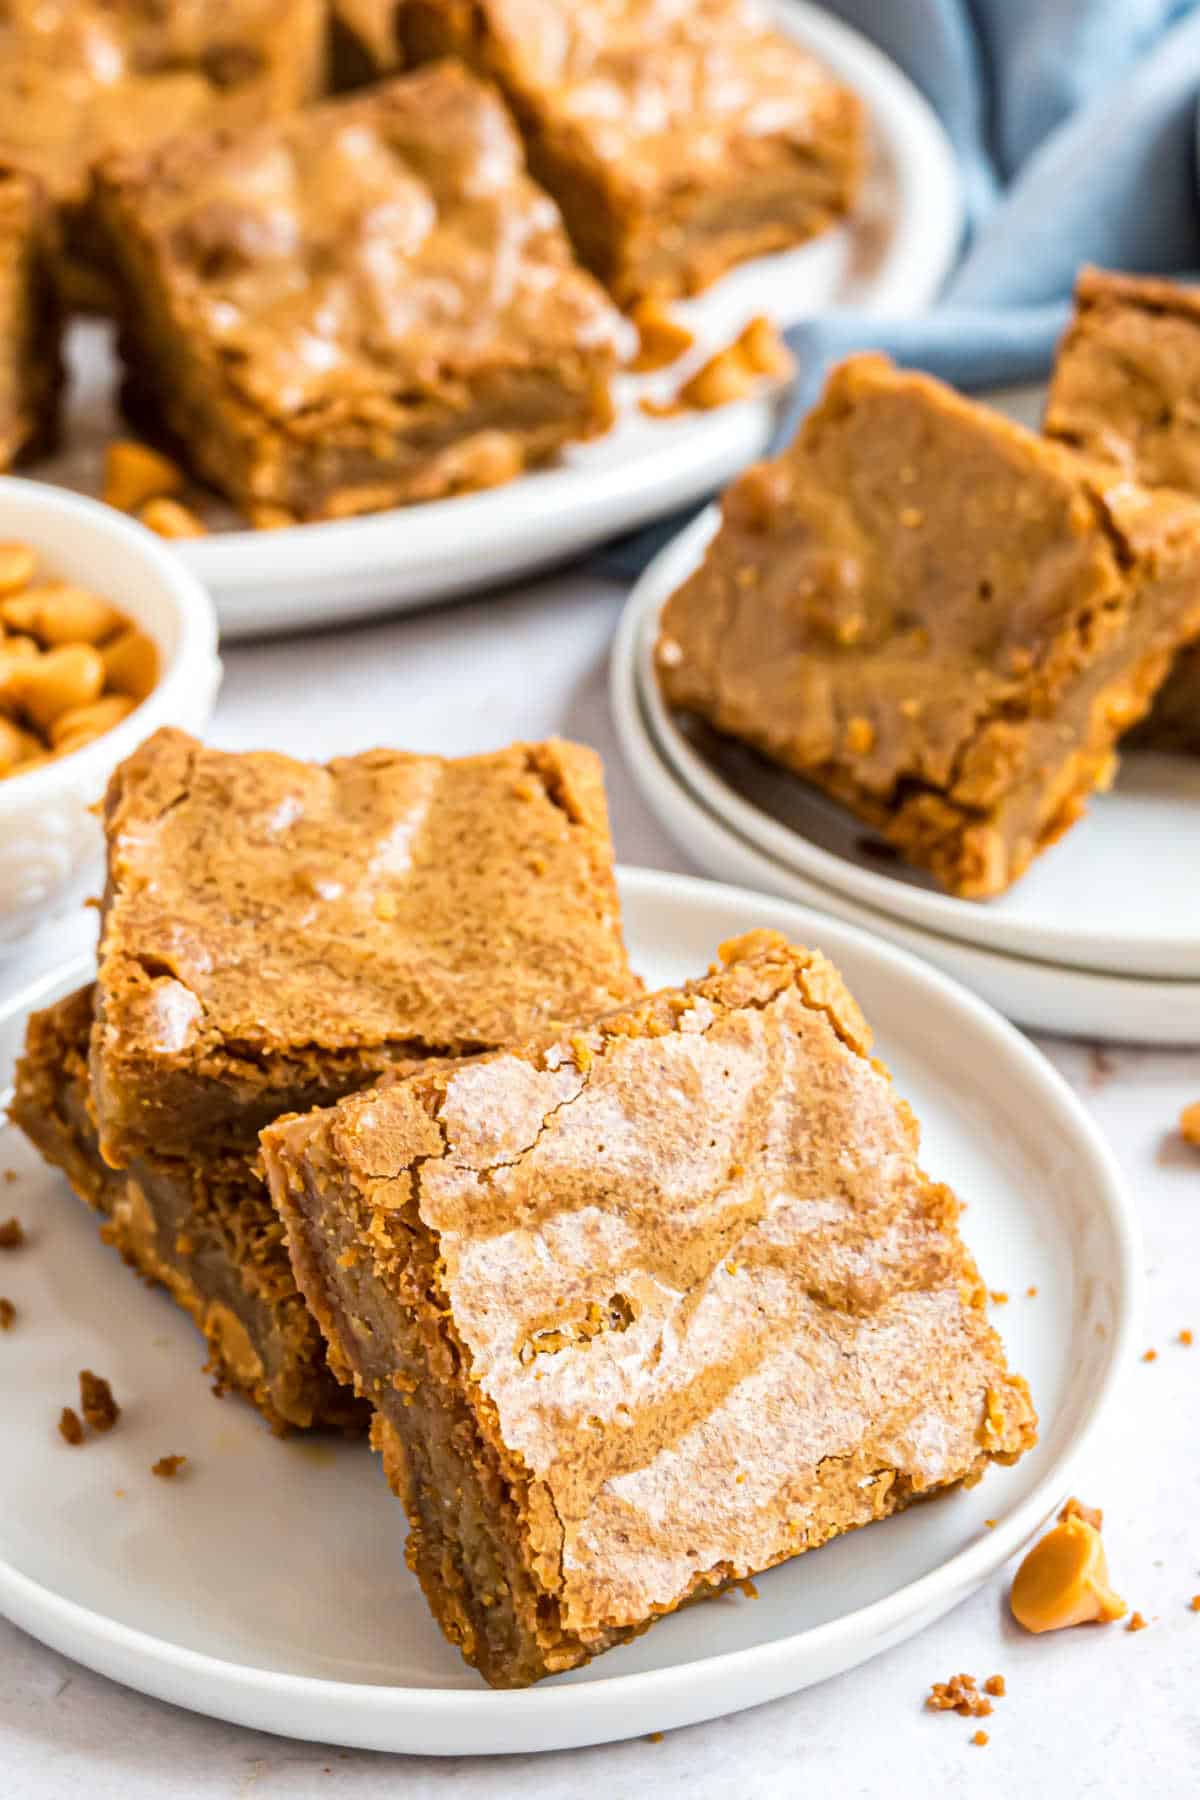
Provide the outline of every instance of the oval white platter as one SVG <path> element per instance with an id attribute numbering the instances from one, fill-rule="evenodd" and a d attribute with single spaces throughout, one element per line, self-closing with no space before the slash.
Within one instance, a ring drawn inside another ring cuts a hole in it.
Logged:
<path id="1" fill-rule="evenodd" d="M 1101 974 L 1000 953 L 926 930 L 862 904 L 799 873 L 740 834 L 725 817 L 710 809 L 685 783 L 656 740 L 637 687 L 637 643 L 640 623 L 632 607 L 626 609 L 615 641 L 610 670 L 610 698 L 621 751 L 645 801 L 676 843 L 709 875 L 775 894 L 850 924 L 915 955 L 959 981 L 1007 1017 L 1030 1029 L 1133 1044 L 1200 1045 L 1200 982 Z"/>
<path id="2" fill-rule="evenodd" d="M 638 690 L 654 736 L 677 775 L 706 808 L 772 861 L 824 889 L 917 928 L 997 953 L 1092 972 L 1170 980 L 1200 978 L 1200 941 L 1196 897 L 1200 889 L 1200 758 L 1135 751 L 1125 754 L 1114 790 L 1092 798 L 1087 817 L 1034 863 L 1008 894 L 984 903 L 958 899 L 937 889 L 929 878 L 895 858 L 881 863 L 882 840 L 848 813 L 797 777 L 701 725 L 685 728 L 664 703 L 654 674 L 653 653 L 660 609 L 700 562 L 719 518 L 714 506 L 685 528 L 648 567 L 629 598 L 622 654 L 634 657 Z"/>
<path id="3" fill-rule="evenodd" d="M 1078 1100 L 1035 1049 L 977 999 L 899 951 L 788 902 L 678 876 L 626 869 L 620 882 L 632 960 L 654 985 L 702 971 L 723 938 L 766 925 L 830 952 L 876 1025 L 879 1048 L 924 1125 L 924 1161 L 967 1199 L 966 1234 L 989 1282 L 1038 1299 L 1011 1303 L 998 1317 L 1013 1364 L 1028 1376 L 1041 1417 L 1041 1443 L 1022 1463 L 783 1565 L 760 1579 L 757 1600 L 737 1593 L 662 1621 L 641 1639 L 572 1674 L 522 1692 L 489 1692 L 441 1638 L 403 1561 L 404 1518 L 365 1446 L 271 1437 L 248 1406 L 209 1396 L 198 1336 L 174 1306 L 136 1281 L 98 1240 L 95 1221 L 9 1126 L 0 1131 L 0 1164 L 17 1170 L 3 1201 L 29 1227 L 29 1245 L 6 1262 L 3 1282 L 19 1313 L 5 1344 L 5 1402 L 0 1414 L 0 1611 L 57 1649 L 122 1682 L 179 1705 L 275 1733 L 383 1750 L 454 1754 L 550 1750 L 668 1729 L 765 1701 L 852 1667 L 927 1624 L 996 1572 L 1059 1503 L 1132 1344 L 1141 1251 L 1116 1164 Z M 112 1435 L 69 1450 L 54 1427 L 82 1366 L 108 1376 L 124 1412 Z M 0 1017 L 0 1091 L 6 1083 L 28 1011 L 88 977 L 80 962 L 6 1007 Z M 186 1453 L 190 1466 L 174 1483 L 153 1479 L 149 1464 L 165 1453 Z"/>
<path id="4" fill-rule="evenodd" d="M 679 376 L 732 337 L 750 317 L 765 312 L 783 325 L 840 304 L 888 316 L 919 310 L 936 294 L 957 250 L 962 220 L 960 186 L 952 151 L 937 118 L 907 78 L 866 39 L 804 0 L 775 0 L 781 26 L 819 54 L 862 95 L 870 116 L 874 152 L 866 193 L 851 223 L 796 251 L 750 263 L 678 311 L 697 335 L 697 350 L 667 376 L 618 381 L 618 422 L 602 440 L 571 448 L 559 464 L 497 489 L 356 519 L 263 532 L 234 529 L 173 546 L 214 594 L 224 637 L 296 630 L 421 606 L 548 567 L 713 492 L 767 445 L 775 405 L 769 394 L 706 414 L 654 421 L 639 410 L 638 397 L 672 392 Z M 70 347 L 73 382 L 69 453 L 31 472 L 97 492 L 102 446 L 123 429 L 113 417 L 114 361 L 107 327 L 87 323 L 74 327 Z"/>

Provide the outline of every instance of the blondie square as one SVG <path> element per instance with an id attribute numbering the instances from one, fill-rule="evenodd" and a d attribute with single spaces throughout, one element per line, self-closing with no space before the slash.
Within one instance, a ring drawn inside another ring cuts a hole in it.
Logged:
<path id="1" fill-rule="evenodd" d="M 151 736 L 114 774 L 104 806 L 108 854 L 90 1067 L 102 1152 L 110 1164 L 255 1148 L 259 1129 L 282 1111 L 327 1103 L 414 1059 L 472 1054 L 604 1012 L 637 990 L 623 947 L 600 761 L 592 751 L 557 740 L 452 760 L 382 749 L 318 766 L 270 753 L 223 753 L 168 729 Z"/>
<path id="2" fill-rule="evenodd" d="M 520 142 L 498 98 L 462 69 L 433 67 L 250 131 L 188 136 L 151 153 L 110 159 L 97 175 L 97 202 L 123 283 L 123 344 L 132 410 L 191 463 L 196 473 L 250 514 L 267 507 L 304 520 L 339 517 L 498 484 L 607 426 L 620 322 L 600 288 L 574 261 L 556 208 L 526 175 Z"/>
<path id="3" fill-rule="evenodd" d="M 875 827 L 904 857 L 958 896 L 980 898 L 1000 893 L 1084 812 L 1089 794 L 1112 779 L 1117 739 L 1147 712 L 1179 646 L 1200 634 L 1200 507 L 1184 496 L 1141 488 L 1107 466 L 1024 430 L 928 377 L 898 371 L 883 357 L 862 355 L 835 369 L 817 406 L 781 457 L 748 470 L 725 495 L 722 523 L 700 567 L 664 607 L 655 661 L 664 698 L 807 778 Z"/>
<path id="4" fill-rule="evenodd" d="M 37 174 L 61 212 L 64 253 L 57 264 L 63 288 L 71 302 L 95 306 L 112 302 L 110 280 L 87 203 L 93 164 L 105 151 L 146 149 L 170 135 L 198 125 L 250 123 L 304 104 L 318 92 L 324 77 L 326 19 L 323 0 L 87 0 L 7 0 L 0 12 L 0 159 Z"/>
<path id="5" fill-rule="evenodd" d="M 251 1398 L 276 1430 L 321 1426 L 350 1431 L 366 1429 L 368 1408 L 330 1375 L 323 1340 L 295 1287 L 280 1222 L 261 1179 L 246 1156 L 189 1157 L 172 1163 L 139 1161 L 118 1173 L 102 1160 L 88 1104 L 87 1053 L 93 1015 L 93 991 L 87 987 L 29 1019 L 24 1054 L 17 1067 L 10 1115 L 48 1162 L 63 1171 L 77 1196 L 104 1217 L 103 1236 L 147 1279 L 162 1284 L 203 1333 L 219 1391 L 236 1390 Z"/>
<path id="6" fill-rule="evenodd" d="M 1131 478 L 1147 486 L 1170 486 L 1200 497 L 1200 287 L 1088 268 L 1082 271 L 1076 286 L 1074 315 L 1056 356 L 1044 423 L 1046 434 L 1108 459 Z M 1135 741 L 1149 746 L 1200 751 L 1200 649 L 1182 652 Z"/>
<path id="7" fill-rule="evenodd" d="M 60 318 L 50 276 L 53 236 L 49 211 L 36 181 L 23 174 L 0 167 L 0 473 L 20 461 L 52 450 L 57 433 L 59 395 L 62 383 Z"/>
<path id="8" fill-rule="evenodd" d="M 412 60 L 454 54 L 497 82 L 522 128 L 533 173 L 557 199 L 579 254 L 622 302 L 697 292 L 738 261 L 799 244 L 844 217 L 856 199 L 863 167 L 865 130 L 861 104 L 810 54 L 771 26 L 756 0 L 596 0 L 584 7 L 567 0 L 404 0 L 398 10 L 401 44 Z"/>
<path id="9" fill-rule="evenodd" d="M 869 1051 L 870 1033 L 835 969 L 820 956 L 761 931 L 727 946 L 708 978 L 647 999 L 558 1041 L 428 1073 L 268 1129 L 261 1139 L 273 1196 L 285 1221 L 298 1282 L 329 1341 L 332 1366 L 376 1407 L 373 1439 L 412 1524 L 407 1557 L 444 1632 L 493 1685 L 516 1686 L 573 1666 L 645 1629 L 658 1616 L 1019 1455 L 1035 1440 L 1036 1419 L 1024 1381 L 1008 1372 L 976 1268 L 957 1234 L 957 1200 L 918 1167 L 916 1122 Z"/>

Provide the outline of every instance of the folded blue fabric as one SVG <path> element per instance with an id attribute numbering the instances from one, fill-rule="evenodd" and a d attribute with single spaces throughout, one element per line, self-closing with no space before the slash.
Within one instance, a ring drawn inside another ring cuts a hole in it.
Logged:
<path id="1" fill-rule="evenodd" d="M 877 349 L 973 392 L 1042 379 L 1048 372 L 1076 273 L 1084 263 L 1144 272 L 1175 273 L 1200 267 L 1200 203 L 1197 192 L 1197 96 L 1200 91 L 1200 13 L 1197 0 L 829 0 L 828 8 L 873 38 L 905 69 L 937 109 L 961 159 L 971 224 L 969 244 L 938 305 L 917 318 L 891 321 L 845 312 L 811 318 L 787 333 L 797 361 L 797 378 L 776 430 L 775 445 L 787 443 L 834 362 L 858 350 Z M 604 567 L 625 577 L 634 576 L 684 522 L 684 514 L 637 533 L 604 552 Z"/>

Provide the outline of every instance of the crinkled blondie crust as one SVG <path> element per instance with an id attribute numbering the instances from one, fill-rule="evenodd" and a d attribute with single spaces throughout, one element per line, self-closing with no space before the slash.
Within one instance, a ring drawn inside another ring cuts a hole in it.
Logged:
<path id="1" fill-rule="evenodd" d="M 798 244 L 834 224 L 854 204 L 862 173 L 865 131 L 860 103 L 813 56 L 771 26 L 756 0 L 528 0 L 403 0 L 397 9 L 401 44 L 413 60 L 455 54 L 498 83 L 522 128 L 533 173 L 558 200 L 579 254 L 624 305 L 645 296 L 696 292 L 741 260 Z"/>
<path id="2" fill-rule="evenodd" d="M 109 159 L 97 176 L 97 203 L 123 283 L 123 353 L 130 370 L 130 404 L 210 483 L 251 514 L 265 506 L 302 519 L 334 518 L 496 485 L 551 457 L 563 444 L 607 429 L 620 322 L 599 287 L 574 261 L 554 203 L 528 179 L 518 138 L 497 96 L 461 69 L 445 64 L 252 130 L 181 138 L 155 153 Z"/>
<path id="3" fill-rule="evenodd" d="M 1019 1455 L 1034 1442 L 1036 1420 L 1025 1383 L 1007 1371 L 975 1266 L 957 1235 L 957 1200 L 918 1167 L 916 1123 L 869 1052 L 870 1032 L 830 963 L 768 932 L 725 946 L 722 965 L 682 990 L 660 993 L 550 1046 L 507 1051 L 271 1126 L 261 1139 L 273 1196 L 286 1222 L 297 1280 L 329 1341 L 332 1366 L 377 1408 L 373 1438 L 411 1521 L 408 1556 L 442 1629 L 493 1685 L 517 1686 L 575 1665 L 643 1630 L 661 1614 Z"/>
<path id="4" fill-rule="evenodd" d="M 1084 812 L 1091 792 L 1112 778 L 1117 740 L 1147 712 L 1179 648 L 1200 633 L 1200 506 L 1184 496 L 1139 487 L 1105 465 L 1032 434 L 928 377 L 896 370 L 883 357 L 862 355 L 833 371 L 822 399 L 781 457 L 748 470 L 725 495 L 722 524 L 701 566 L 663 608 L 656 666 L 665 698 L 812 781 L 876 828 L 908 859 L 957 895 L 976 899 L 1000 893 Z"/>
<path id="5" fill-rule="evenodd" d="M 50 278 L 53 232 L 48 208 L 36 181 L 24 174 L 0 167 L 0 473 L 22 460 L 50 452 L 57 436 L 59 396 L 62 384 L 60 312 Z"/>
<path id="6" fill-rule="evenodd" d="M 87 1052 L 92 1020 L 92 989 L 85 988 L 29 1019 L 24 1055 L 17 1066 L 11 1116 L 49 1163 L 63 1170 L 76 1194 L 105 1218 L 104 1236 L 143 1276 L 162 1284 L 204 1334 L 219 1389 L 239 1390 L 252 1400 L 276 1430 L 322 1426 L 357 1432 L 366 1429 L 368 1409 L 330 1375 L 322 1339 L 294 1285 L 280 1223 L 260 1177 L 246 1157 L 187 1158 L 171 1164 L 140 1162 L 118 1173 L 102 1160 L 88 1108 Z"/>
<path id="7" fill-rule="evenodd" d="M 90 1065 L 103 1154 L 113 1164 L 229 1148 L 254 1151 L 259 1129 L 281 1112 L 329 1102 L 412 1060 L 484 1050 L 605 1011 L 636 990 L 623 946 L 601 767 L 595 752 L 558 740 L 453 760 L 382 749 L 316 766 L 272 753 L 225 754 L 170 729 L 151 736 L 113 775 L 104 809 L 109 854 Z"/>

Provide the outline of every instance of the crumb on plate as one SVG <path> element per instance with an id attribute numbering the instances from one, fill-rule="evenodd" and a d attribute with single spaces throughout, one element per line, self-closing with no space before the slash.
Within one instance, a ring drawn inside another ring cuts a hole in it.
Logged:
<path id="1" fill-rule="evenodd" d="M 174 1479 L 182 1470 L 189 1460 L 185 1454 L 170 1454 L 160 1457 L 152 1466 L 151 1471 L 154 1475 L 163 1479 Z"/>
<path id="2" fill-rule="evenodd" d="M 22 1246 L 25 1241 L 25 1233 L 20 1221 L 14 1216 L 0 1224 L 0 1250 L 13 1250 Z"/>
<path id="3" fill-rule="evenodd" d="M 73 1446 L 79 1446 L 84 1440 L 84 1433 L 82 1423 L 72 1407 L 64 1407 L 60 1414 L 58 1429 L 65 1442 Z"/>
<path id="4" fill-rule="evenodd" d="M 79 1372 L 79 1385 L 83 1418 L 94 1431 L 101 1433 L 109 1431 L 116 1423 L 120 1415 L 120 1408 L 114 1398 L 108 1381 L 85 1368 Z"/>

